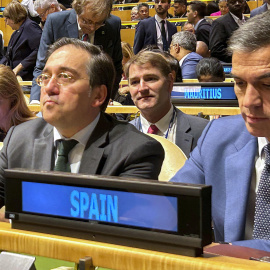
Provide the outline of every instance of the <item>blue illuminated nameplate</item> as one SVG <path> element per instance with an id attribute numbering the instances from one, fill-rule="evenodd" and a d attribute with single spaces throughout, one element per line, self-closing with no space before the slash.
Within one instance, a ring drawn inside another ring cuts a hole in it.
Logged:
<path id="1" fill-rule="evenodd" d="M 235 100 L 236 96 L 234 92 L 233 86 L 205 86 L 195 85 L 185 86 L 187 85 L 179 86 L 178 85 L 173 87 L 173 90 L 171 96 L 173 98 L 177 98 L 190 100 L 194 99 L 209 100 Z"/>
<path id="2" fill-rule="evenodd" d="M 232 65 L 231 64 L 225 65 L 227 64 L 223 64 L 223 69 L 225 74 L 230 74 L 232 70 Z"/>
<path id="3" fill-rule="evenodd" d="M 69 218 L 95 221 L 100 222 L 107 222 L 113 224 L 118 224 L 139 227 L 154 230 L 161 230 L 173 232 L 177 232 L 178 228 L 178 202 L 176 197 L 119 191 L 101 189 L 67 186 L 53 184 L 37 183 L 22 181 L 22 211 L 25 212 Z"/>

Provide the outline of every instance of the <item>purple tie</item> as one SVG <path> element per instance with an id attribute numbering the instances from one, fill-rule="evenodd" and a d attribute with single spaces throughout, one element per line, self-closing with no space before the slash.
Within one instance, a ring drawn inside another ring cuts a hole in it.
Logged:
<path id="1" fill-rule="evenodd" d="M 159 130 L 156 125 L 150 125 L 148 129 L 147 133 L 152 134 L 157 134 L 157 133 Z"/>

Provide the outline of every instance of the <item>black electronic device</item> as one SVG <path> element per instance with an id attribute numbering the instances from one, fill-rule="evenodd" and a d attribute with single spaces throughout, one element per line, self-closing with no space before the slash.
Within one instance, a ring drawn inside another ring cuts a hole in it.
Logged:
<path id="1" fill-rule="evenodd" d="M 238 107 L 238 101 L 234 91 L 234 82 L 194 82 L 190 83 L 174 83 L 171 98 L 172 103 L 177 106 L 220 106 L 234 106 Z"/>
<path id="2" fill-rule="evenodd" d="M 23 169 L 10 169 L 5 171 L 6 185 L 6 218 L 12 219 L 12 228 L 22 229 L 116 244 L 192 256 L 199 256 L 203 250 L 203 246 L 211 243 L 211 186 L 157 182 L 158 181 L 87 175 L 55 172 L 37 171 L 31 171 Z"/>

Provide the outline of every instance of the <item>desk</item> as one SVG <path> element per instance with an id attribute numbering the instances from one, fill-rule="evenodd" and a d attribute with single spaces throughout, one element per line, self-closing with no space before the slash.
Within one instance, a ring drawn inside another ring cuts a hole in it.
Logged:
<path id="1" fill-rule="evenodd" d="M 202 113 L 205 115 L 233 115 L 240 114 L 240 109 L 237 107 L 192 107 L 184 106 L 186 107 L 178 106 L 176 107 L 181 110 L 185 113 L 192 115 L 197 115 L 198 113 Z M 106 113 L 136 113 L 140 110 L 135 106 L 108 106 L 106 110 Z M 28 108 L 32 111 L 36 113 L 40 111 L 40 105 L 28 105 Z"/>
<path id="2" fill-rule="evenodd" d="M 164 253 L 121 246 L 65 237 L 25 231 L 21 230 L 11 229 L 9 223 L 0 222 L 0 249 L 12 252 L 26 253 L 38 256 L 42 256 L 74 262 L 78 262 L 81 257 L 90 256 L 93 258 L 93 264 L 97 266 L 118 270 L 178 270 L 182 269 L 189 270 L 223 270 L 228 269 L 241 270 L 260 269 L 265 270 L 270 269 L 270 264 L 259 262 L 222 256 L 207 258 L 196 258 Z"/>

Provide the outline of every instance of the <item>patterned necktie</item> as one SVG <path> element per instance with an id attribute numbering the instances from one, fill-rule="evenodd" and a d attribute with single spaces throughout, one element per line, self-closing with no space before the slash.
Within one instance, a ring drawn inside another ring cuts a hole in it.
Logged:
<path id="1" fill-rule="evenodd" d="M 60 140 L 59 143 L 59 148 L 57 161 L 55 166 L 54 171 L 60 171 L 67 172 L 71 172 L 70 164 L 68 160 L 68 155 L 71 150 L 78 142 L 79 141 L 73 140 Z"/>
<path id="2" fill-rule="evenodd" d="M 156 125 L 150 125 L 148 129 L 147 133 L 152 134 L 157 134 L 159 130 Z"/>
<path id="3" fill-rule="evenodd" d="M 88 34 L 83 34 L 82 39 L 84 41 L 88 41 Z"/>
<path id="4" fill-rule="evenodd" d="M 166 34 L 165 27 L 165 22 L 163 19 L 161 22 L 161 31 L 163 46 L 163 51 L 168 51 L 168 47 Z"/>
<path id="5" fill-rule="evenodd" d="M 254 223 L 253 238 L 256 239 L 263 239 L 270 240 L 270 144 L 268 144 L 264 147 L 265 157 L 265 165 L 263 170 L 261 176 L 256 197 L 255 216 Z"/>

